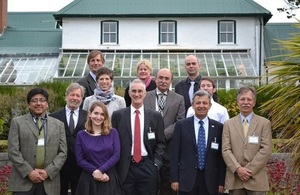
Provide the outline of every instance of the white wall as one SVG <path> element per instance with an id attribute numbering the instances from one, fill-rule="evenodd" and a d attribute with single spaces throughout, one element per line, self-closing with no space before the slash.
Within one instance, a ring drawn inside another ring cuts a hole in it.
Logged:
<path id="1" fill-rule="evenodd" d="M 155 50 L 166 49 L 170 50 L 174 49 L 179 50 L 234 50 L 245 49 L 249 50 L 252 62 L 256 68 L 257 73 L 258 72 L 259 52 L 259 38 L 257 37 L 259 28 L 259 22 L 256 18 L 252 17 L 231 18 L 227 17 L 213 17 L 209 18 L 95 18 L 68 18 L 63 20 L 63 38 L 62 49 L 95 49 L 104 50 L 108 49 L 113 50 Z M 172 20 L 177 21 L 177 45 L 159 45 L 159 20 Z M 236 44 L 218 44 L 217 32 L 218 30 L 218 20 L 236 20 Z M 101 21 L 109 20 L 115 20 L 119 22 L 119 45 L 108 45 L 110 44 L 101 45 Z"/>
<path id="2" fill-rule="evenodd" d="M 158 45 L 158 21 L 167 19 L 165 18 L 143 18 L 139 19 L 131 18 L 108 18 L 111 20 L 115 20 L 119 21 L 119 45 L 101 45 L 100 35 L 101 31 L 101 23 L 102 19 L 86 18 L 87 19 L 75 18 L 63 19 L 63 49 L 114 49 L 201 49 L 255 49 L 255 22 L 254 18 L 244 18 L 240 19 L 230 18 L 174 18 L 171 19 L 177 21 L 177 45 Z M 237 32 L 237 44 L 217 45 L 217 32 L 218 26 L 217 20 L 228 19 L 236 20 Z"/>

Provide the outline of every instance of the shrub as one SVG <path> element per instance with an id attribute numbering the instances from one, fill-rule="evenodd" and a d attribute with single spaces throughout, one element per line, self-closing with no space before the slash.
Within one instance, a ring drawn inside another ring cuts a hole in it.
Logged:
<path id="1" fill-rule="evenodd" d="M 13 193 L 9 192 L 8 191 L 8 183 L 9 177 L 11 173 L 12 166 L 10 165 L 5 165 L 7 166 L 2 166 L 0 170 L 0 194 L 3 195 L 10 195 Z"/>

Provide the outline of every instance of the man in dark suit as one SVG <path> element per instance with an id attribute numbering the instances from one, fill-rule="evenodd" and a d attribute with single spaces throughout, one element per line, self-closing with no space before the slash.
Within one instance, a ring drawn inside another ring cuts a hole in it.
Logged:
<path id="1" fill-rule="evenodd" d="M 26 195 L 47 195 L 54 194 L 56 195 L 60 193 L 60 177 L 59 173 L 67 157 L 67 149 L 66 138 L 64 130 L 64 124 L 60 121 L 52 117 L 47 115 L 48 103 L 48 92 L 41 88 L 34 88 L 27 93 L 27 100 L 29 113 L 12 119 L 8 137 L 8 154 L 9 158 L 12 163 L 12 170 L 9 182 L 9 191 L 13 192 L 13 194 Z"/>
<path id="2" fill-rule="evenodd" d="M 175 85 L 175 92 L 183 96 L 185 101 L 185 105 L 186 113 L 187 111 L 191 105 L 193 94 L 198 90 L 198 86 L 201 79 L 200 71 L 201 67 L 200 60 L 194 55 L 188 55 L 185 59 L 185 69 L 188 75 L 186 79 L 181 81 Z M 218 102 L 218 98 L 216 93 L 214 93 L 213 98 L 216 102 Z"/>
<path id="3" fill-rule="evenodd" d="M 78 83 L 85 88 L 85 94 L 83 99 L 94 94 L 94 89 L 96 88 L 97 84 L 96 77 L 96 73 L 99 68 L 104 66 L 105 61 L 104 56 L 102 52 L 97 50 L 94 50 L 90 52 L 87 58 L 87 62 L 89 66 L 90 71 L 89 74 L 82 78 L 77 81 L 77 83 Z"/>
<path id="4" fill-rule="evenodd" d="M 159 194 L 162 195 L 172 195 L 172 194 L 176 195 L 176 192 L 172 190 L 169 180 L 169 174 L 170 152 L 171 142 L 175 123 L 181 119 L 185 118 L 184 98 L 180 95 L 174 92 L 169 90 L 171 84 L 173 80 L 173 76 L 170 70 L 166 68 L 163 68 L 158 71 L 156 75 L 155 80 L 157 88 L 147 93 L 144 102 L 144 107 L 161 112 L 164 122 L 164 133 L 166 141 L 166 148 L 165 152 L 163 156 L 163 165 L 160 170 L 160 176 L 161 180 L 159 188 Z"/>
<path id="5" fill-rule="evenodd" d="M 185 105 L 185 109 L 187 113 L 187 110 L 191 105 L 193 95 L 198 89 L 198 85 L 201 79 L 200 70 L 201 67 L 199 59 L 196 56 L 192 55 L 188 55 L 185 60 L 185 69 L 188 75 L 188 77 L 184 80 L 181 81 L 175 85 L 175 92 L 183 96 L 184 97 Z"/>
<path id="6" fill-rule="evenodd" d="M 84 87 L 83 87 L 77 83 L 72 83 L 67 87 L 65 101 L 66 99 L 66 107 L 49 115 L 63 122 L 65 126 L 65 131 L 68 149 L 68 154 L 67 159 L 65 163 L 60 172 L 61 181 L 60 179 L 61 188 L 60 195 L 68 195 L 68 190 L 70 185 L 72 195 L 75 195 L 76 189 L 81 173 L 81 168 L 77 165 L 75 155 L 75 146 L 76 136 L 79 131 L 85 129 L 85 124 L 87 116 L 87 112 L 78 107 L 82 104 L 84 93 Z"/>
<path id="7" fill-rule="evenodd" d="M 207 117 L 207 113 L 211 106 L 211 97 L 209 93 L 200 89 L 194 95 L 192 101 L 192 105 L 195 111 L 195 115 L 191 117 L 181 120 L 176 123 L 172 141 L 170 171 L 170 176 L 171 186 L 173 190 L 178 191 L 180 195 L 216 195 L 224 192 L 225 172 L 226 167 L 222 155 L 222 132 L 223 124 Z"/>
<path id="8" fill-rule="evenodd" d="M 131 106 L 120 110 L 114 111 L 112 117 L 112 126 L 118 130 L 121 144 L 121 151 L 120 160 L 117 166 L 117 168 L 120 179 L 125 195 L 155 195 L 158 173 L 159 168 L 162 166 L 162 157 L 165 148 L 164 127 L 162 116 L 159 112 L 144 108 L 143 102 L 146 95 L 146 88 L 144 82 L 138 79 L 136 79 L 131 82 L 129 89 L 129 95 L 131 98 Z"/>

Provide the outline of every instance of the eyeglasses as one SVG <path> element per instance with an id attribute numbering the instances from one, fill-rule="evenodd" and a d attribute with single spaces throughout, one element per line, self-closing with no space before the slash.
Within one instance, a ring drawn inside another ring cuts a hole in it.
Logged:
<path id="1" fill-rule="evenodd" d="M 30 102 L 35 103 L 39 103 L 37 102 L 43 103 L 47 101 L 45 98 L 37 99 L 38 98 L 35 99 L 31 99 Z"/>

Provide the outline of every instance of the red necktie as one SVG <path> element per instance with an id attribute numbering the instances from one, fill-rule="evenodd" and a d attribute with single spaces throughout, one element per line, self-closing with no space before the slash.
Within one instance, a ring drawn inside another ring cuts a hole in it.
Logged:
<path id="1" fill-rule="evenodd" d="M 141 145 L 140 128 L 140 123 L 139 114 L 139 110 L 136 110 L 135 113 L 136 113 L 135 117 L 135 121 L 134 136 L 134 143 L 133 156 L 133 160 L 137 163 L 139 163 L 141 160 Z"/>

